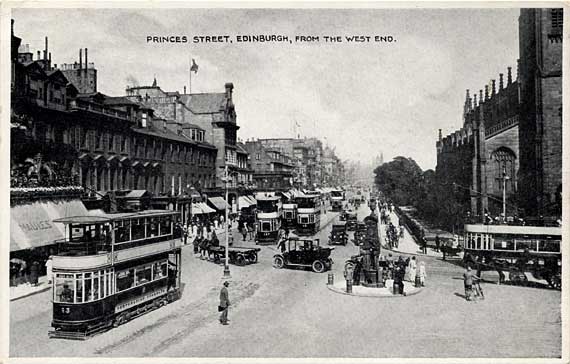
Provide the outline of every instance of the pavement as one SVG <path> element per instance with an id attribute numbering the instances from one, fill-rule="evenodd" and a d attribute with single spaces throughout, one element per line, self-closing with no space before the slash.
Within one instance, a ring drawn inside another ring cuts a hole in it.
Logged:
<path id="1" fill-rule="evenodd" d="M 394 294 L 393 289 L 393 280 L 387 280 L 385 283 L 385 287 L 367 287 L 360 285 L 352 286 L 352 292 L 348 294 L 347 290 L 346 281 L 342 280 L 338 280 L 331 285 L 327 285 L 327 288 L 332 291 L 338 293 L 348 295 L 364 297 L 390 298 L 405 297 L 415 295 L 423 289 L 420 287 L 416 287 L 410 282 L 404 282 L 404 289 L 405 295 Z"/>
<path id="2" fill-rule="evenodd" d="M 399 239 L 398 247 L 391 249 L 384 245 L 383 246 L 386 250 L 390 250 L 397 253 L 405 254 L 410 255 L 425 256 L 439 258 L 443 258 L 443 253 L 435 251 L 432 247 L 428 247 L 427 254 L 424 254 L 410 232 L 406 227 L 404 236 Z M 397 228 L 400 224 L 398 215 L 393 211 L 390 215 L 390 220 Z M 385 224 L 379 224 L 380 231 L 381 237 L 385 236 L 386 226 Z M 383 238 L 380 240 L 384 242 Z"/>

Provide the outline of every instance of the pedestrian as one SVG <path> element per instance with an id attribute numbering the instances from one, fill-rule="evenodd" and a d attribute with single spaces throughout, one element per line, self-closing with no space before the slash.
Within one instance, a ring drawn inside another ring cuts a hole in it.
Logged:
<path id="1" fill-rule="evenodd" d="M 440 248 L 440 240 L 439 235 L 436 234 L 435 241 L 436 248 L 436 252 L 439 252 Z"/>
<path id="2" fill-rule="evenodd" d="M 422 237 L 422 252 L 423 254 L 427 254 L 427 240 L 424 235 L 424 237 Z"/>
<path id="3" fill-rule="evenodd" d="M 34 260 L 30 268 L 30 282 L 33 286 L 37 286 L 38 284 L 39 269 L 39 265 L 40 265 L 38 261 Z"/>
<path id="4" fill-rule="evenodd" d="M 221 314 L 219 318 L 220 323 L 224 325 L 228 325 L 228 312 L 230 304 L 231 304 L 229 298 L 229 293 L 227 287 L 229 286 L 229 282 L 225 281 L 222 288 L 220 292 L 220 301 L 219 305 L 218 310 Z"/>
<path id="5" fill-rule="evenodd" d="M 49 256 L 45 264 L 46 269 L 46 273 L 48 285 L 52 283 L 52 266 L 53 268 L 52 261 L 52 256 Z"/>
<path id="6" fill-rule="evenodd" d="M 475 274 L 472 272 L 471 268 L 468 264 L 467 267 L 463 275 L 464 279 L 464 283 L 465 295 L 467 301 L 471 301 L 472 299 L 472 290 L 473 282 L 475 278 Z"/>
<path id="7" fill-rule="evenodd" d="M 415 256 L 409 261 L 408 266 L 408 275 L 409 281 L 413 284 L 415 283 L 416 275 L 416 271 L 417 267 L 416 260 Z"/>
<path id="8" fill-rule="evenodd" d="M 425 264 L 422 260 L 419 265 L 418 274 L 420 279 L 420 283 L 423 288 L 425 285 L 425 280 L 427 277 L 427 276 Z"/>

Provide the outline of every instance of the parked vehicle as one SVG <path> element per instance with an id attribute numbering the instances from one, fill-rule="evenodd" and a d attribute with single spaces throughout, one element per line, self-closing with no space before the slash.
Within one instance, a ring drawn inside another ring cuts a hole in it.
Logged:
<path id="1" fill-rule="evenodd" d="M 321 247 L 319 244 L 319 239 L 307 239 L 291 238 L 287 241 L 285 252 L 273 256 L 273 267 L 277 269 L 295 267 L 301 267 L 310 268 L 317 273 L 322 273 L 327 270 L 331 269 L 333 262 L 330 255 L 334 247 Z"/>
<path id="2" fill-rule="evenodd" d="M 329 245 L 346 245 L 348 241 L 348 236 L 347 232 L 346 223 L 336 223 L 338 224 L 333 224 L 332 227 L 331 231 L 329 235 Z"/>

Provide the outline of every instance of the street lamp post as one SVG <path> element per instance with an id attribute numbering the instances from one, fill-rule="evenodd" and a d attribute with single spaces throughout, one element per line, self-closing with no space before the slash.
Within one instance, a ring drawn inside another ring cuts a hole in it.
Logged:
<path id="1" fill-rule="evenodd" d="M 506 172 L 506 168 L 503 168 L 503 211 L 503 222 L 507 221 L 506 220 L 506 181 L 511 178 L 509 178 Z"/>
<path id="2" fill-rule="evenodd" d="M 229 219 L 228 212 L 228 188 L 229 176 L 228 167 L 226 164 L 225 169 L 225 174 L 224 178 L 225 186 L 225 199 L 226 203 L 225 212 L 225 223 L 226 221 L 225 228 L 225 260 L 223 278 L 226 279 L 231 277 L 229 266 L 229 230 L 228 217 Z"/>

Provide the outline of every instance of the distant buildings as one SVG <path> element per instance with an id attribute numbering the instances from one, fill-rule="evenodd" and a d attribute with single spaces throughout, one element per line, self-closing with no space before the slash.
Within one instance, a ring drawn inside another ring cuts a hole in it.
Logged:
<path id="1" fill-rule="evenodd" d="M 454 183 L 462 192 L 458 193 L 466 211 L 481 216 L 487 212 L 496 215 L 502 214 L 503 189 L 508 203 L 507 215 L 523 214 L 527 216 L 551 215 L 560 217 L 562 184 L 561 172 L 562 162 L 562 85 L 561 81 L 562 65 L 562 9 L 522 9 L 519 19 L 520 57 L 516 80 L 512 80 L 512 72 L 509 66 L 506 81 L 501 73 L 498 84 L 493 80 L 472 97 L 467 89 L 464 107 L 462 128 L 444 138 L 440 133 L 437 143 L 437 164 L 436 173 L 438 182 L 450 186 Z"/>

